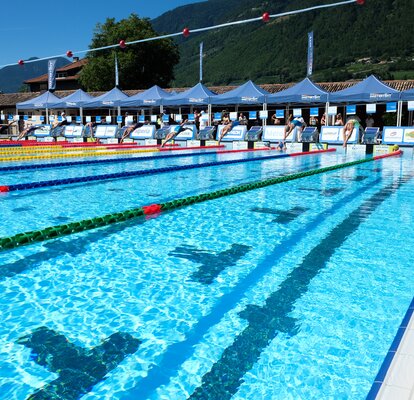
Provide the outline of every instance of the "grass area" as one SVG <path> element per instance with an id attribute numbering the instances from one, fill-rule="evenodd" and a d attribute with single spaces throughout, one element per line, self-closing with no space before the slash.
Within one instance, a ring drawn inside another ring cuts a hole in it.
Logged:
<path id="1" fill-rule="evenodd" d="M 399 80 L 401 80 L 414 79 L 414 70 L 405 70 L 407 71 L 401 70 L 403 71 L 393 71 L 392 73 L 394 77 L 394 79 Z"/>

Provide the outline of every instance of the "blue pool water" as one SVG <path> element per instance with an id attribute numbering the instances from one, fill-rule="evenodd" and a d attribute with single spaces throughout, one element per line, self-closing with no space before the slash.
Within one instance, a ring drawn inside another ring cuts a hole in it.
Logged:
<path id="1" fill-rule="evenodd" d="M 408 251 L 414 244 L 412 232 L 414 200 L 412 160 L 407 157 L 385 159 L 205 202 L 153 217 L 142 218 L 0 253 L 0 308 L 2 315 L 0 330 L 0 399 L 47 398 L 118 399 L 365 399 L 413 296 L 412 266 L 414 255 Z M 338 153 L 314 156 L 277 159 L 152 175 L 129 179 L 8 193 L 0 197 L 1 237 L 197 194 L 304 170 L 317 168 L 353 160 Z M 101 166 L 88 166 L 31 172 L 3 174 L 1 184 L 104 173 L 253 156 L 240 154 L 205 156 Z"/>

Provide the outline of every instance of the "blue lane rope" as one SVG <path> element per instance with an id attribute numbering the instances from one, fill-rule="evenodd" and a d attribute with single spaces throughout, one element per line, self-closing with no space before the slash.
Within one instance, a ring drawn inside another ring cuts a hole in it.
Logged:
<path id="1" fill-rule="evenodd" d="M 323 150 L 319 151 L 285 154 L 287 153 L 270 156 L 264 156 L 247 159 L 241 159 L 194 164 L 186 165 L 173 166 L 144 170 L 123 172 L 81 177 L 69 178 L 26 183 L 0 186 L 0 192 L 6 192 L 26 190 L 38 188 L 88 182 L 92 182 L 116 179 L 123 179 L 138 176 L 150 175 L 162 173 L 167 173 L 176 171 L 232 164 L 256 161 L 263 161 L 273 159 L 291 157 L 303 155 L 315 155 L 333 151 L 331 150 Z"/>
<path id="2" fill-rule="evenodd" d="M 28 190 L 37 188 L 48 187 L 87 182 L 92 182 L 115 179 L 123 179 L 138 176 L 150 175 L 164 173 L 168 173 L 183 170 L 195 169 L 215 166 L 241 163 L 255 161 L 260 161 L 273 159 L 290 157 L 290 154 L 279 154 L 272 156 L 264 156 L 247 159 L 241 159 L 222 161 L 211 162 L 196 164 L 174 166 L 150 169 L 146 170 L 131 171 L 99 175 L 51 180 L 2 186 L 2 188 L 6 188 L 9 190 L 1 190 L 6 192 Z"/>

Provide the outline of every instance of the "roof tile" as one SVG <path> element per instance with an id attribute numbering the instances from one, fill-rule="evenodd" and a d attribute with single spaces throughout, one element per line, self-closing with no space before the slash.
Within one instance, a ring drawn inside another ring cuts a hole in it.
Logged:
<path id="1" fill-rule="evenodd" d="M 24 93 L 10 93 L 0 94 L 0 107 L 15 107 L 16 103 L 28 100 L 38 96 L 43 92 L 26 92 Z M 318 83 L 319 86 L 329 92 L 333 92 L 349 88 L 360 81 L 347 81 L 345 82 L 326 82 Z M 383 81 L 384 83 L 397 90 L 402 91 L 414 88 L 414 80 L 394 80 L 392 81 Z M 272 94 L 288 88 L 294 85 L 294 83 L 289 83 L 287 84 L 270 84 L 258 85 Z M 236 88 L 238 86 L 213 86 L 208 88 L 216 93 L 221 94 Z M 71 94 L 76 90 L 54 91 L 55 96 L 62 98 Z M 126 90 L 123 92 L 130 96 L 143 92 L 145 89 L 135 90 Z M 181 92 L 189 88 L 175 88 L 173 89 L 165 89 L 168 91 L 172 91 Z M 93 98 L 106 92 L 88 92 Z"/>

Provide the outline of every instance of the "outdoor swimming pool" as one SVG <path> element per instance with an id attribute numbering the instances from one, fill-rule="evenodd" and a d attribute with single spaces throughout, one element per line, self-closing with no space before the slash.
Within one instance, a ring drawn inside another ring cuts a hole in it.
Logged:
<path id="1" fill-rule="evenodd" d="M 200 203 L 155 216 L 149 216 L 0 253 L 0 309 L 3 315 L 0 330 L 0 398 L 67 399 L 300 399 L 365 399 L 413 296 L 412 252 L 403 250 L 413 246 L 414 184 L 411 157 L 393 157 Z M 265 160 L 98 182 L 12 192 L 0 196 L 1 229 L 0 237 L 207 192 L 290 173 L 342 163 L 354 159 L 333 153 L 300 157 Z M 0 184 L 6 184 L 205 162 L 256 157 L 260 154 L 237 153 L 130 162 L 126 164 L 79 166 L 49 170 L 2 173 Z"/>

